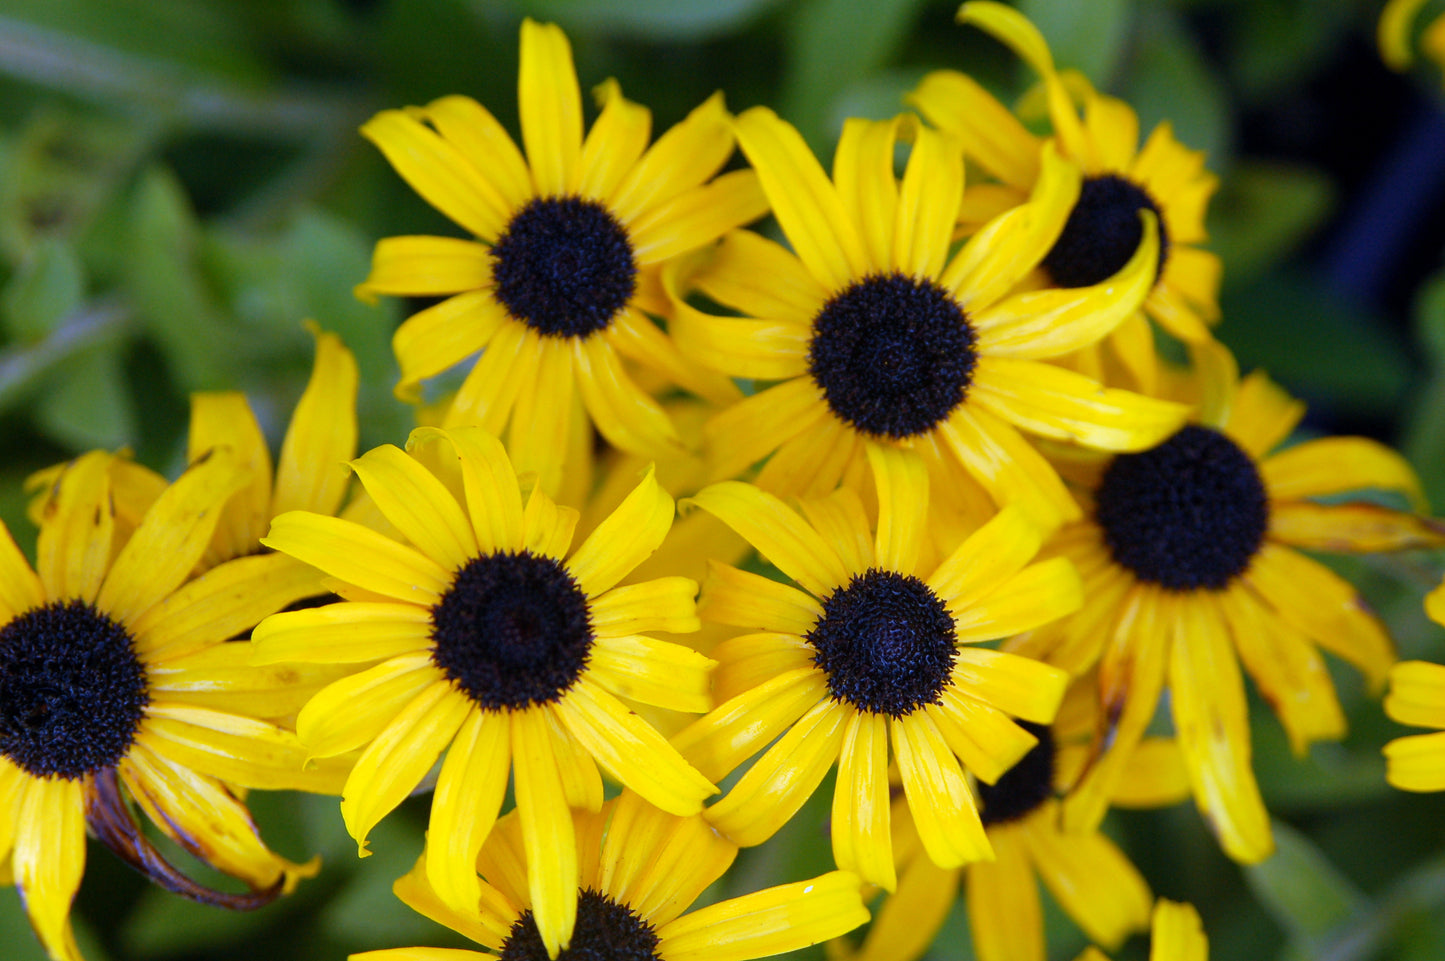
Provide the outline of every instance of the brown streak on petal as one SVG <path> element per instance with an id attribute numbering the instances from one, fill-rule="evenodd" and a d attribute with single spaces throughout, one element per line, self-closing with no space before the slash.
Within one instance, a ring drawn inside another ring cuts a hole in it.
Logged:
<path id="1" fill-rule="evenodd" d="M 90 779 L 86 789 L 86 815 L 88 825 L 98 838 L 117 855 L 153 882 L 171 892 L 203 904 L 243 911 L 255 910 L 272 902 L 282 893 L 285 881 L 284 875 L 268 888 L 254 889 L 246 894 L 232 894 L 208 888 L 192 880 L 168 862 L 143 834 L 121 795 L 117 773 L 114 767 L 99 771 Z"/>

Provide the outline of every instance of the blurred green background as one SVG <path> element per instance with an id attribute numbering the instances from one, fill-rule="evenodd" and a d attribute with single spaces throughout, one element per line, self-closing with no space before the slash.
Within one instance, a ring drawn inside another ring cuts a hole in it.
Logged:
<path id="1" fill-rule="evenodd" d="M 517 34 L 522 16 L 558 21 L 570 35 L 584 89 L 613 75 L 663 130 L 719 87 L 734 110 L 767 103 L 800 128 L 825 159 L 845 116 L 890 116 L 924 71 L 945 66 L 967 70 L 1008 99 L 1030 79 L 999 44 L 955 25 L 949 0 L 0 0 L 0 514 L 28 548 L 35 534 L 23 517 L 22 481 L 32 471 L 91 447 L 131 447 L 143 462 L 173 474 L 182 463 L 189 391 L 245 389 L 270 436 L 277 441 L 311 364 L 305 317 L 341 333 L 362 364 L 362 448 L 403 439 L 412 416 L 390 397 L 396 375 L 388 341 L 406 305 L 363 306 L 351 296 L 379 236 L 458 231 L 411 193 L 355 130 L 374 111 L 458 92 L 478 98 L 515 131 Z M 1439 505 L 1445 497 L 1445 117 L 1438 73 L 1393 76 L 1373 47 L 1376 0 L 1023 0 L 1060 62 L 1137 107 L 1144 131 L 1167 118 L 1184 144 L 1205 149 L 1223 184 L 1211 210 L 1212 245 L 1226 261 L 1222 337 L 1249 367 L 1261 365 L 1312 404 L 1308 431 L 1367 433 L 1405 448 Z M 1349 739 L 1294 760 L 1268 711 L 1257 711 L 1256 766 L 1279 827 L 1280 855 L 1247 871 L 1223 859 L 1193 808 L 1113 816 L 1110 824 L 1160 894 L 1198 904 L 1218 959 L 1442 959 L 1445 947 L 1445 798 L 1404 796 L 1385 786 L 1379 745 L 1400 733 L 1347 670 L 1337 677 L 1353 723 Z M 337 960 L 351 951 L 414 944 L 463 946 L 463 941 L 407 911 L 389 892 L 419 850 L 424 800 L 376 829 L 371 860 L 357 861 L 331 798 L 254 797 L 265 835 L 288 856 L 326 855 L 326 871 L 291 898 L 249 916 L 200 907 L 152 890 L 102 848 L 93 846 L 75 917 L 90 961 Z M 1419 597 L 1440 578 L 1440 558 L 1413 556 L 1341 564 L 1393 626 L 1404 655 L 1445 661 L 1445 632 L 1424 620 Z M 829 869 L 823 792 L 775 842 L 745 855 L 726 884 L 736 892 Z M 14 891 L 0 892 L 0 956 L 18 961 L 40 958 Z M 958 910 L 931 957 L 971 958 Z M 1051 908 L 1051 956 L 1072 958 L 1080 936 Z"/>

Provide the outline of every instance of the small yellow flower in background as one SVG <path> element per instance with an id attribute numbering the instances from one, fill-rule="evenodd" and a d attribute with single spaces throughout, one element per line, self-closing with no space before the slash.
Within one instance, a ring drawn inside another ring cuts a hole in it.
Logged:
<path id="1" fill-rule="evenodd" d="M 633 792 L 627 791 L 595 812 L 573 812 L 579 845 L 581 889 L 575 894 L 577 923 L 567 954 L 572 957 L 640 961 L 750 961 L 792 951 L 833 938 L 865 923 L 869 916 L 860 899 L 858 878 L 842 870 L 714 903 L 688 914 L 686 908 L 730 867 L 738 851 L 700 817 L 675 817 L 647 804 Z M 443 949 L 407 948 L 352 954 L 352 961 L 482 961 L 497 954 L 512 961 L 542 961 L 559 956 L 559 949 L 541 937 L 523 874 L 521 830 L 516 814 L 501 818 L 475 866 L 485 878 L 480 903 L 462 912 L 445 903 L 431 886 L 424 858 L 393 889 L 414 910 L 480 943 L 490 954 Z"/>
<path id="2" fill-rule="evenodd" d="M 1045 141 L 1028 131 L 1018 119 L 970 77 L 956 71 L 931 72 L 907 98 L 929 122 L 959 137 L 967 157 L 999 180 L 964 195 L 963 221 L 976 223 L 1028 197 L 1041 174 L 1041 149 L 1047 141 L 1083 169 L 1083 182 L 1061 234 L 1041 260 L 1042 269 L 1054 286 L 1070 288 L 1099 284 L 1129 261 L 1142 239 L 1137 211 L 1150 210 L 1159 221 L 1159 256 L 1155 279 L 1141 308 L 1116 328 L 1108 340 L 1118 360 L 1132 372 L 1141 391 L 1152 392 L 1155 366 L 1153 339 L 1146 316 L 1185 342 L 1206 341 L 1219 315 L 1217 298 L 1222 269 L 1218 256 L 1198 246 L 1207 239 L 1203 216 L 1219 180 L 1205 169 L 1203 154 L 1178 144 L 1167 121 L 1155 128 L 1140 148 L 1138 116 L 1126 102 L 1097 93 L 1082 75 L 1057 73 L 1045 39 L 1019 10 L 992 2 L 969 2 L 960 7 L 958 20 L 983 28 L 1016 51 L 1043 79 L 1053 138 Z M 1083 103 L 1081 118 L 1073 94 Z"/>
<path id="3" fill-rule="evenodd" d="M 79 961 L 67 914 L 84 871 L 87 828 L 136 868 L 167 889 L 207 903 L 253 908 L 287 891 L 319 866 L 294 864 L 268 851 L 233 787 L 339 792 L 343 773 L 332 763 L 305 769 L 306 753 L 293 733 L 257 717 L 291 698 L 284 677 L 232 664 L 227 641 L 276 610 L 274 594 L 242 557 L 191 579 L 223 514 L 222 503 L 251 482 L 247 469 L 224 447 L 215 448 L 152 499 L 127 537 L 117 538 L 112 455 L 94 451 L 56 472 L 43 503 L 34 571 L 0 525 L 0 858 L 8 862 L 35 930 L 52 958 Z M 253 893 L 236 896 L 210 890 L 182 875 L 148 842 L 131 813 L 132 802 L 168 837 L 212 867 L 243 880 Z"/>
<path id="4" fill-rule="evenodd" d="M 1065 673 L 1030 659 L 970 645 L 1042 624 L 1078 608 L 1078 577 L 1063 560 L 1030 565 L 1042 537 L 1017 508 L 1006 509 L 921 578 L 920 559 L 926 550 L 929 482 L 922 459 L 913 453 L 871 443 L 866 448 L 880 502 L 876 529 L 851 489 L 802 504 L 803 516 L 754 485 L 728 481 L 705 488 L 691 500 L 745 537 L 802 590 L 723 565 L 714 565 L 699 608 L 708 620 L 756 630 L 717 646 L 716 709 L 674 737 L 673 743 L 709 777 L 719 780 L 776 739 L 706 817 L 728 837 L 745 847 L 762 843 L 798 811 L 836 761 L 839 767 L 830 823 L 836 865 L 891 891 L 896 885 L 889 830 L 889 750 L 899 767 L 903 790 L 929 858 L 947 867 L 993 856 L 963 772 L 992 784 L 1037 742 L 1011 718 L 1051 722 L 1064 692 Z"/>
<path id="5" fill-rule="evenodd" d="M 830 181 L 795 129 L 766 108 L 753 108 L 736 121 L 739 145 L 755 168 L 793 252 L 752 232 L 734 231 L 694 274 L 675 277 L 746 317 L 715 316 L 692 308 L 674 288 L 674 336 L 696 361 L 729 375 L 780 381 L 722 412 L 705 427 L 718 477 L 733 477 L 768 455 L 757 482 L 774 493 L 822 496 L 846 476 L 863 476 L 865 440 L 918 450 L 926 456 L 940 499 L 950 492 L 949 478 L 967 471 L 998 504 L 1019 504 L 1042 526 L 1053 526 L 1078 512 L 1054 471 L 1019 431 L 1115 450 L 1148 446 L 1177 427 L 1186 412 L 1180 407 L 1101 386 L 1087 377 L 1040 361 L 1076 350 L 1100 338 L 1138 306 L 1152 282 L 1157 246 L 1153 217 L 1145 214 L 1145 239 L 1125 268 L 1096 287 L 1009 294 L 1048 251 L 1078 192 L 1078 171 L 1048 150 L 1030 201 L 991 222 L 950 257 L 954 212 L 963 189 L 963 155 L 946 136 L 905 119 L 845 122 Z M 905 136 L 913 141 L 903 178 L 894 176 L 894 145 Z"/>
<path id="6" fill-rule="evenodd" d="M 1151 937 L 1149 961 L 1208 961 L 1208 943 L 1198 913 L 1191 904 L 1170 901 L 1162 898 L 1155 903 L 1151 920 Z M 1095 947 L 1089 947 L 1075 961 L 1110 961 L 1107 957 Z"/>
<path id="7" fill-rule="evenodd" d="M 427 201 L 478 239 L 419 236 L 386 238 L 377 244 L 370 276 L 358 288 L 359 296 L 392 295 L 448 296 L 446 300 L 409 318 L 396 332 L 393 343 L 402 374 L 396 391 L 403 399 L 418 400 L 421 382 L 482 351 L 452 403 L 444 427 L 476 425 L 505 438 L 519 472 L 538 472 L 544 491 L 557 495 L 571 422 L 582 410 L 613 445 L 632 452 L 661 457 L 681 442 L 663 409 L 627 376 L 624 359 L 658 370 L 683 388 L 722 403 L 739 397 L 734 384 L 686 363 L 648 314 L 663 314 L 668 307 L 657 286 L 661 263 L 710 243 L 728 230 L 761 217 L 767 208 L 752 171 L 717 174 L 733 152 L 734 140 L 721 95 L 715 95 L 649 147 L 651 116 L 646 108 L 626 100 L 613 80 L 597 88 L 602 112 L 584 140 L 580 91 L 567 38 L 558 27 L 528 20 L 522 25 L 519 106 L 525 158 L 496 119 L 473 99 L 451 95 L 420 108 L 383 111 L 361 128 L 403 178 Z"/>
<path id="8" fill-rule="evenodd" d="M 694 580 L 671 576 L 623 587 L 613 586 L 658 548 L 673 521 L 674 504 L 650 472 L 581 545 L 569 553 L 578 513 L 557 505 L 537 486 L 526 500 L 500 441 L 477 428 L 420 428 L 411 434 L 409 449 L 440 445 L 436 460 L 452 468 L 441 477 L 395 446 L 379 446 L 351 463 L 365 491 L 403 541 L 347 520 L 294 511 L 275 518 L 264 544 L 324 570 L 346 602 L 271 616 L 252 633 L 257 663 L 347 663 L 367 668 L 321 690 L 298 714 L 297 732 L 315 757 L 329 757 L 363 747 L 343 792 L 341 814 L 364 855 L 369 830 L 415 789 L 445 749 L 430 815 L 429 836 L 448 839 L 427 862 L 430 883 L 457 911 L 474 908 L 479 891 L 473 862 L 496 820 L 511 773 L 529 870 L 530 901 L 549 947 L 566 942 L 574 922 L 578 860 L 569 806 L 597 810 L 604 800 L 600 768 L 668 812 L 695 814 L 715 788 L 618 697 L 697 714 L 708 710 L 710 660 L 692 650 L 643 635 L 642 631 L 695 631 Z"/>
<path id="9" fill-rule="evenodd" d="M 1377 442 L 1357 437 L 1326 437 L 1277 450 L 1301 420 L 1305 408 L 1257 372 L 1239 381 L 1233 356 L 1214 343 L 1196 348 L 1200 419 L 1148 451 L 1107 458 L 1089 474 L 1075 472 L 1088 517 L 1061 530 L 1045 551 L 1072 559 L 1083 578 L 1085 606 L 1077 615 L 1034 632 L 1010 647 L 1080 674 L 1097 664 L 1100 697 L 1108 719 L 1096 736 L 1102 752 L 1065 805 L 1066 819 L 1074 829 L 1097 825 L 1129 755 L 1153 717 L 1165 687 L 1196 801 L 1233 859 L 1258 862 L 1274 849 L 1267 816 L 1250 763 L 1250 730 L 1240 662 L 1279 716 L 1296 752 L 1315 740 L 1342 737 L 1346 725 L 1320 647 L 1355 665 L 1378 687 L 1394 659 L 1391 641 L 1351 584 L 1297 550 L 1372 552 L 1438 545 L 1445 541 L 1438 522 L 1362 500 L 1323 504 L 1315 499 L 1371 489 L 1398 492 L 1422 505 L 1415 473 L 1399 455 Z"/>
<path id="10" fill-rule="evenodd" d="M 1380 14 L 1377 39 L 1382 58 L 1391 69 L 1403 72 L 1411 66 L 1414 60 L 1411 38 L 1414 22 L 1428 0 L 1389 0 Z M 1435 17 L 1425 28 L 1419 40 L 1421 50 L 1445 72 L 1445 14 Z"/>
<path id="11" fill-rule="evenodd" d="M 1445 729 L 1445 668 L 1438 664 L 1420 661 L 1408 661 L 1393 665 L 1389 675 L 1389 691 L 1384 701 L 1385 712 L 1392 720 L 1411 726 Z M 1402 790 L 1425 792 L 1445 790 L 1445 730 L 1438 730 L 1434 733 L 1405 736 L 1395 739 L 1383 746 L 1387 764 L 1386 779 L 1391 785 Z M 1435 623 L 1445 626 L 1445 583 L 1426 596 L 1425 612 Z"/>

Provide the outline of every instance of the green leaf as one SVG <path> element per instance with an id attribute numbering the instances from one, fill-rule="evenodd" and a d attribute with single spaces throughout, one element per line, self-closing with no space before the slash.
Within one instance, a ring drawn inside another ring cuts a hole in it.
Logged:
<path id="1" fill-rule="evenodd" d="M 1413 373 L 1411 359 L 1402 341 L 1387 325 L 1331 293 L 1319 279 L 1301 273 L 1279 271 L 1243 288 L 1226 290 L 1222 299 L 1223 321 L 1216 334 L 1233 348 L 1243 368 L 1263 367 L 1293 391 L 1346 404 L 1356 412 L 1391 413 L 1402 400 Z"/>
<path id="2" fill-rule="evenodd" d="M 96 448 L 115 449 L 135 441 L 136 419 L 120 358 L 112 351 L 97 348 L 72 358 L 57 369 L 38 393 L 34 416 L 41 429 L 59 443 L 73 450 Z"/>
<path id="3" fill-rule="evenodd" d="M 1338 871 L 1308 837 L 1282 822 L 1274 821 L 1273 827 L 1277 853 L 1259 864 L 1243 866 L 1246 880 L 1263 906 L 1284 928 L 1298 947 L 1308 956 L 1317 956 L 1315 949 L 1332 930 L 1370 911 L 1372 906 L 1366 895 Z"/>
<path id="4" fill-rule="evenodd" d="M 167 172 L 157 169 L 150 171 L 138 187 L 133 202 L 134 245 L 127 267 L 125 280 L 141 318 L 166 357 L 174 377 L 184 390 L 217 389 L 234 385 L 237 360 L 249 354 L 231 328 L 202 277 L 196 258 L 199 228 L 179 183 Z"/>
<path id="5" fill-rule="evenodd" d="M 797 6 L 787 30 L 789 58 L 777 107 L 779 114 L 794 123 L 817 152 L 836 141 L 839 131 L 832 106 L 841 92 L 862 81 L 890 59 L 905 38 L 923 6 L 923 0 L 879 0 L 861 5 L 851 0 L 806 0 Z"/>
<path id="6" fill-rule="evenodd" d="M 1276 162 L 1256 161 L 1241 163 L 1232 170 L 1212 204 L 1209 214 L 1210 245 L 1228 265 L 1227 281 L 1236 285 L 1265 273 L 1300 246 L 1328 217 L 1335 203 L 1333 186 L 1328 176 L 1310 167 Z"/>
<path id="7" fill-rule="evenodd" d="M 613 0 L 527 0 L 515 6 L 533 18 L 558 21 L 570 31 L 629 36 L 662 41 L 701 40 L 737 31 L 770 8 L 778 5 L 781 0 L 710 0 L 706 2 L 679 2 L 675 0 L 632 0 L 623 4 Z M 479 7 L 487 5 L 480 0 L 474 0 Z"/>
<path id="8" fill-rule="evenodd" d="M 1162 121 L 1169 121 L 1177 138 L 1188 147 L 1205 151 L 1216 167 L 1229 152 L 1228 135 L 1232 125 L 1228 99 L 1222 82 L 1206 62 L 1175 12 L 1151 6 L 1141 9 L 1124 97 L 1139 114 L 1141 133 L 1145 135 Z"/>
<path id="9" fill-rule="evenodd" d="M 81 307 L 85 291 L 84 269 L 70 244 L 58 239 L 44 239 L 34 246 L 0 295 L 0 311 L 6 332 L 13 341 L 32 343 L 39 340 L 56 328 L 65 317 Z"/>
<path id="10" fill-rule="evenodd" d="M 1048 42 L 1056 64 L 1062 68 L 1080 69 L 1096 86 L 1106 86 L 1118 67 L 1133 14 L 1131 0 L 1091 0 L 1087 4 L 1071 0 L 1021 0 L 1017 7 L 1037 26 Z"/>

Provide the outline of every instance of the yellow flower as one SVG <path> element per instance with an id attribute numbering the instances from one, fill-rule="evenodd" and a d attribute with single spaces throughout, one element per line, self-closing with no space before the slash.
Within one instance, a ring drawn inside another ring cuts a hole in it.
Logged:
<path id="1" fill-rule="evenodd" d="M 522 25 L 519 106 L 525 157 L 490 112 L 468 97 L 448 96 L 421 108 L 382 111 L 361 129 L 419 195 L 478 239 L 398 236 L 378 242 L 370 275 L 357 292 L 368 300 L 377 294 L 447 296 L 446 300 L 407 319 L 392 341 L 402 371 L 397 395 L 414 401 L 421 382 L 482 351 L 450 407 L 444 427 L 478 425 L 499 436 L 510 425 L 508 448 L 519 472 L 537 471 L 548 494 L 557 494 L 570 423 L 584 407 L 592 422 L 618 448 L 660 457 L 680 442 L 665 413 L 624 371 L 623 358 L 657 369 L 688 390 L 724 402 L 739 396 L 733 384 L 689 366 L 647 314 L 667 309 L 656 284 L 662 262 L 708 244 L 728 230 L 762 216 L 767 208 L 750 170 L 713 176 L 731 156 L 734 144 L 721 94 L 712 97 L 648 148 L 651 112 L 625 99 L 614 80 L 597 88 L 602 112 L 584 141 L 581 98 L 568 41 L 560 28 L 528 20 Z"/>
<path id="2" fill-rule="evenodd" d="M 952 256 L 953 214 L 963 190 L 963 158 L 947 136 L 904 119 L 846 122 L 830 181 L 795 129 L 765 108 L 753 108 L 736 119 L 738 143 L 754 167 L 794 253 L 752 232 L 734 231 L 692 277 L 664 274 L 665 287 L 674 298 L 673 329 L 681 347 L 701 363 L 733 376 L 783 381 L 725 410 L 705 428 L 716 458 L 714 477 L 730 477 L 770 454 L 757 482 L 770 492 L 822 496 L 846 474 L 862 475 L 864 440 L 922 451 L 941 497 L 959 475 L 975 477 L 998 504 L 1018 503 L 1043 527 L 1078 513 L 1053 470 L 1019 431 L 1118 451 L 1147 446 L 1179 426 L 1184 409 L 1102 386 L 1085 376 L 1042 362 L 1094 342 L 1135 309 L 1151 285 L 1157 248 L 1153 218 L 1144 213 L 1146 239 L 1121 271 L 1095 287 L 1009 294 L 1047 252 L 1078 192 L 1078 171 L 1048 150 L 1030 201 L 993 220 Z M 747 316 L 717 317 L 688 306 L 676 285 L 689 279 L 703 294 Z M 913 139 L 902 180 L 894 176 L 894 148 L 901 136 Z"/>
<path id="3" fill-rule="evenodd" d="M 727 871 L 738 851 L 700 817 L 675 817 L 647 804 L 633 792 L 627 791 L 595 812 L 574 812 L 580 859 L 580 889 L 575 893 L 577 924 L 569 945 L 548 942 L 538 927 L 528 889 L 522 884 L 521 829 L 514 814 L 500 820 L 475 865 L 485 878 L 481 903 L 461 912 L 442 901 L 432 886 L 425 858 L 393 887 L 397 895 L 413 909 L 483 945 L 491 954 L 420 948 L 375 951 L 351 956 L 354 961 L 485 961 L 496 953 L 518 961 L 563 957 L 651 959 L 655 961 L 749 961 L 797 950 L 849 931 L 868 920 L 855 875 L 839 871 L 711 904 L 691 913 L 684 913 L 691 903 Z"/>
<path id="4" fill-rule="evenodd" d="M 1208 943 L 1198 914 L 1192 905 L 1161 899 L 1155 903 L 1151 920 L 1151 937 L 1149 961 L 1208 961 Z M 1107 957 L 1095 947 L 1089 947 L 1075 961 L 1108 961 Z"/>
<path id="5" fill-rule="evenodd" d="M 1414 59 L 1411 43 L 1411 27 L 1427 0 L 1388 0 L 1381 13 L 1378 25 L 1378 43 L 1383 61 L 1392 69 L 1403 72 L 1410 67 Z M 1420 49 L 1441 68 L 1445 70 L 1445 14 L 1434 18 L 1425 29 L 1420 39 Z"/>
<path id="6" fill-rule="evenodd" d="M 747 847 L 766 841 L 801 807 L 836 761 L 839 765 L 830 823 L 836 865 L 890 890 L 896 886 L 890 832 L 888 768 L 891 742 L 906 798 L 930 859 L 945 867 L 993 857 L 963 771 L 992 784 L 1037 741 L 1010 718 L 1050 722 L 1064 692 L 1064 673 L 1034 660 L 969 645 L 1042 624 L 1078 608 L 1077 576 L 1065 561 L 1029 564 L 1042 538 L 1017 508 L 1007 508 L 939 563 L 921 566 L 927 549 L 928 479 L 921 457 L 880 444 L 866 448 L 880 502 L 876 533 L 857 495 L 845 488 L 822 500 L 803 503 L 804 517 L 749 483 L 725 482 L 705 488 L 692 501 L 740 533 L 803 590 L 723 565 L 714 565 L 699 609 L 709 620 L 757 630 L 717 646 L 716 709 L 674 737 L 673 743 L 708 776 L 719 780 L 776 739 L 706 817 L 731 839 Z"/>
<path id="7" fill-rule="evenodd" d="M 684 632 L 696 629 L 695 581 L 672 576 L 623 587 L 613 587 L 659 546 L 673 521 L 673 503 L 649 471 L 618 508 L 568 556 L 578 515 L 534 488 L 524 504 L 517 477 L 499 441 L 477 428 L 418 428 L 407 445 L 414 454 L 435 455 L 436 472 L 393 445 L 376 448 L 351 463 L 369 498 L 397 533 L 397 539 L 347 520 L 298 511 L 279 515 L 262 543 L 323 570 L 346 602 L 268 617 L 252 634 L 258 663 L 347 663 L 367 668 L 320 690 L 298 714 L 297 733 L 315 757 L 329 757 L 364 747 L 343 791 L 341 812 L 363 855 L 370 829 L 412 792 L 446 749 L 431 809 L 429 835 L 449 839 L 428 862 L 430 882 L 446 902 L 463 911 L 476 905 L 475 857 L 497 817 L 511 772 L 530 872 L 530 899 L 549 944 L 565 941 L 572 928 L 578 862 L 568 807 L 599 808 L 604 795 L 598 767 L 668 812 L 694 814 L 715 788 L 617 697 L 696 714 L 709 709 L 709 658 L 640 633 L 652 630 Z"/>
<path id="8" fill-rule="evenodd" d="M 288 673 L 237 664 L 228 641 L 280 607 L 264 558 L 248 557 L 222 564 L 192 579 L 229 497 L 248 483 L 248 473 L 227 448 L 216 448 L 153 498 L 126 537 L 118 536 L 111 454 L 86 453 L 56 473 L 43 503 L 35 569 L 29 566 L 6 530 L 0 525 L 0 861 L 8 861 L 35 930 L 52 958 L 79 961 L 67 914 L 84 870 L 87 828 L 155 882 L 193 899 L 234 907 L 254 907 L 278 896 L 318 867 L 291 863 L 267 850 L 233 787 L 338 791 L 343 780 L 335 764 L 303 771 L 307 755 L 293 733 L 259 718 L 289 710 Z M 131 801 L 166 835 L 204 862 L 247 883 L 251 895 L 231 895 L 206 889 L 178 872 L 147 840 L 131 814 Z"/>
<path id="9" fill-rule="evenodd" d="M 1128 103 L 1097 93 L 1080 74 L 1058 75 L 1044 37 L 1019 11 L 996 2 L 969 2 L 960 7 L 959 20 L 982 28 L 1013 48 L 1043 78 L 1053 136 L 1043 142 L 970 77 L 955 71 L 931 72 L 907 99 L 934 125 L 959 137 L 969 158 L 999 180 L 965 196 L 962 213 L 966 222 L 1027 197 L 1042 174 L 1040 157 L 1045 141 L 1082 168 L 1085 179 L 1062 232 L 1042 261 L 1043 270 L 1057 287 L 1079 287 L 1098 283 L 1127 263 L 1141 241 L 1137 211 L 1149 209 L 1160 221 L 1159 265 L 1141 312 L 1133 313 L 1108 339 L 1118 359 L 1132 371 L 1144 391 L 1153 390 L 1153 340 L 1145 314 L 1181 340 L 1196 342 L 1210 338 L 1208 326 L 1218 320 L 1217 295 L 1221 272 L 1219 257 L 1197 246 L 1207 239 L 1203 215 L 1219 181 L 1203 167 L 1203 154 L 1178 144 L 1167 121 L 1154 129 L 1140 149 L 1138 117 Z M 1080 117 L 1070 91 L 1083 101 Z"/>
<path id="10" fill-rule="evenodd" d="M 1315 500 L 1373 487 L 1419 499 L 1419 485 L 1405 461 L 1380 443 L 1342 436 L 1309 441 L 1276 451 L 1303 416 L 1304 408 L 1257 372 L 1239 382 L 1232 356 L 1216 345 L 1198 349 L 1203 398 L 1200 419 L 1149 451 L 1117 456 L 1078 478 L 1088 517 L 1060 531 L 1049 550 L 1073 561 L 1083 578 L 1085 606 L 1076 616 L 1037 631 L 1013 647 L 1078 674 L 1097 664 L 1100 695 L 1109 724 L 1100 728 L 1096 743 L 1107 746 L 1064 807 L 1071 827 L 1091 827 L 1102 817 L 1112 785 L 1150 721 L 1165 686 L 1194 795 L 1231 858 L 1257 862 L 1273 851 L 1268 818 L 1251 769 L 1249 723 L 1240 661 L 1278 714 L 1297 752 L 1315 740 L 1342 736 L 1346 724 L 1319 646 L 1354 664 L 1377 686 L 1394 659 L 1391 641 L 1348 582 L 1295 549 L 1371 552 L 1441 544 L 1437 523 L 1360 500 L 1323 504 Z"/>

